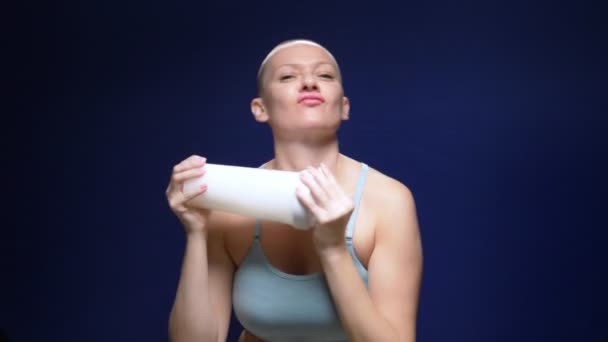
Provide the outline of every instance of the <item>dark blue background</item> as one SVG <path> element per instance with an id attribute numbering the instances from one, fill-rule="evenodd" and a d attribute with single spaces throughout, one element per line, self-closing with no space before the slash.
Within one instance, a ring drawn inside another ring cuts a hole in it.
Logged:
<path id="1" fill-rule="evenodd" d="M 591 212 L 600 177 L 602 111 L 591 100 L 603 92 L 599 7 L 545 3 L 429 1 L 386 6 L 378 2 L 357 5 L 344 3 L 217 4 L 128 1 L 89 1 L 76 3 L 22 4 L 22 18 L 10 21 L 16 62 L 8 67 L 17 75 L 14 89 L 24 91 L 8 100 L 20 109 L 5 120 L 3 140 L 6 151 L 7 221 L 2 255 L 5 279 L 0 299 L 0 326 L 16 341 L 167 341 L 167 318 L 176 289 L 184 246 L 183 231 L 165 203 L 164 192 L 172 166 L 193 153 L 207 156 L 210 162 L 255 166 L 272 157 L 272 140 L 268 128 L 254 123 L 249 110 L 258 65 L 272 46 L 288 38 L 310 38 L 328 47 L 340 62 L 352 106 L 351 119 L 340 130 L 342 151 L 409 185 L 417 200 L 425 257 L 418 327 L 418 341 L 606 341 L 605 306 L 598 305 L 601 263 L 593 264 L 591 230 L 601 227 Z M 232 337 L 240 332 L 235 322 Z"/>

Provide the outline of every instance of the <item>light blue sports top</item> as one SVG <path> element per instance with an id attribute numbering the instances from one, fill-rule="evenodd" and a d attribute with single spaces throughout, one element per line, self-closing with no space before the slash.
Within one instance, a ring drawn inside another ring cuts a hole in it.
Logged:
<path id="1" fill-rule="evenodd" d="M 260 221 L 256 220 L 254 240 L 245 258 L 236 273 L 233 285 L 233 302 L 235 315 L 246 330 L 267 342 L 298 342 L 303 341 L 326 342 L 347 341 L 347 337 L 343 328 L 324 275 L 320 272 L 304 275 L 294 275 L 283 272 L 271 265 L 265 256 L 260 243 Z M 355 206 L 348 223 L 345 237 L 347 247 L 357 271 L 367 287 L 369 274 L 356 255 L 352 243 L 355 219 L 358 211 L 368 169 L 363 162 L 354 198 Z"/>

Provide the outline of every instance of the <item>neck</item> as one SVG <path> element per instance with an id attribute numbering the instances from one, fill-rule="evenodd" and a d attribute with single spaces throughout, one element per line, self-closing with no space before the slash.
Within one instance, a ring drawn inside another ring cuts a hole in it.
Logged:
<path id="1" fill-rule="evenodd" d="M 268 167 L 272 169 L 292 171 L 300 171 L 309 166 L 317 167 L 322 163 L 332 171 L 336 175 L 339 168 L 340 153 L 337 139 L 332 139 L 322 143 L 318 142 L 314 143 L 298 141 L 275 141 L 275 158 L 268 163 Z"/>

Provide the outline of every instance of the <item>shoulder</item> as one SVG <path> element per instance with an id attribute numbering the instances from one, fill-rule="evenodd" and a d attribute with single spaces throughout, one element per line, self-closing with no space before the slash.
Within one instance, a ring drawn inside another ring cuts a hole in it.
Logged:
<path id="1" fill-rule="evenodd" d="M 415 206 L 415 202 L 413 194 L 409 187 L 400 181 L 381 172 L 369 166 L 368 178 L 365 191 L 368 198 L 380 209 L 384 208 L 388 210 L 393 210 L 396 208 L 410 207 Z"/>
<path id="2" fill-rule="evenodd" d="M 385 237 L 390 239 L 403 234 L 411 236 L 418 234 L 418 225 L 416 205 L 413 193 L 404 183 L 369 166 L 368 179 L 365 189 L 365 193 L 366 201 L 372 209 L 376 217 L 375 232 L 376 238 Z"/>

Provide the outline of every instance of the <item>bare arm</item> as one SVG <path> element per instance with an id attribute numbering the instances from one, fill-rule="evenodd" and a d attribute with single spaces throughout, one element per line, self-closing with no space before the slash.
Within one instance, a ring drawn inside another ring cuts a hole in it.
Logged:
<path id="1" fill-rule="evenodd" d="M 194 155 L 175 165 L 166 193 L 169 206 L 184 226 L 187 238 L 181 273 L 176 295 L 169 319 L 169 339 L 174 342 L 209 342 L 224 341 L 227 334 L 230 315 L 232 278 L 234 271 L 234 266 L 226 251 L 223 239 L 223 229 L 229 221 L 218 214 L 205 210 L 192 208 L 187 205 L 189 200 L 205 192 L 207 188 L 206 184 L 188 193 L 184 193 L 184 181 L 205 175 L 206 158 Z"/>
<path id="2" fill-rule="evenodd" d="M 298 188 L 297 196 L 313 214 L 316 221 L 313 232 L 313 241 L 318 254 L 333 298 L 342 322 L 350 341 L 395 342 L 414 342 L 416 337 L 415 327 L 419 288 L 422 266 L 422 252 L 415 205 L 411 192 L 402 184 L 395 180 L 385 177 L 383 181 L 371 185 L 371 201 L 378 218 L 375 228 L 374 247 L 368 266 L 369 292 L 355 268 L 346 246 L 344 235 L 347 223 L 354 206 L 353 200 L 343 192 L 332 172 L 322 163 L 319 169 L 310 167 L 302 174 L 301 179 L 310 192 Z"/>
<path id="3" fill-rule="evenodd" d="M 221 232 L 211 228 L 208 234 L 197 233 L 188 235 L 181 274 L 173 307 L 169 318 L 169 334 L 171 342 L 207 341 L 211 342 L 225 341 L 228 331 L 230 315 L 232 282 L 234 270 L 234 265 L 225 250 Z"/>
<path id="4" fill-rule="evenodd" d="M 340 316 L 351 341 L 394 341 L 413 342 L 416 338 L 416 316 L 422 265 L 421 243 L 413 198 L 407 188 L 400 186 L 390 191 L 389 200 L 382 203 L 383 208 L 380 216 L 383 220 L 376 226 L 376 239 L 374 249 L 368 266 L 369 274 L 369 292 L 365 287 L 354 267 L 350 256 L 345 248 L 326 254 L 321 257 L 325 273 Z"/>

